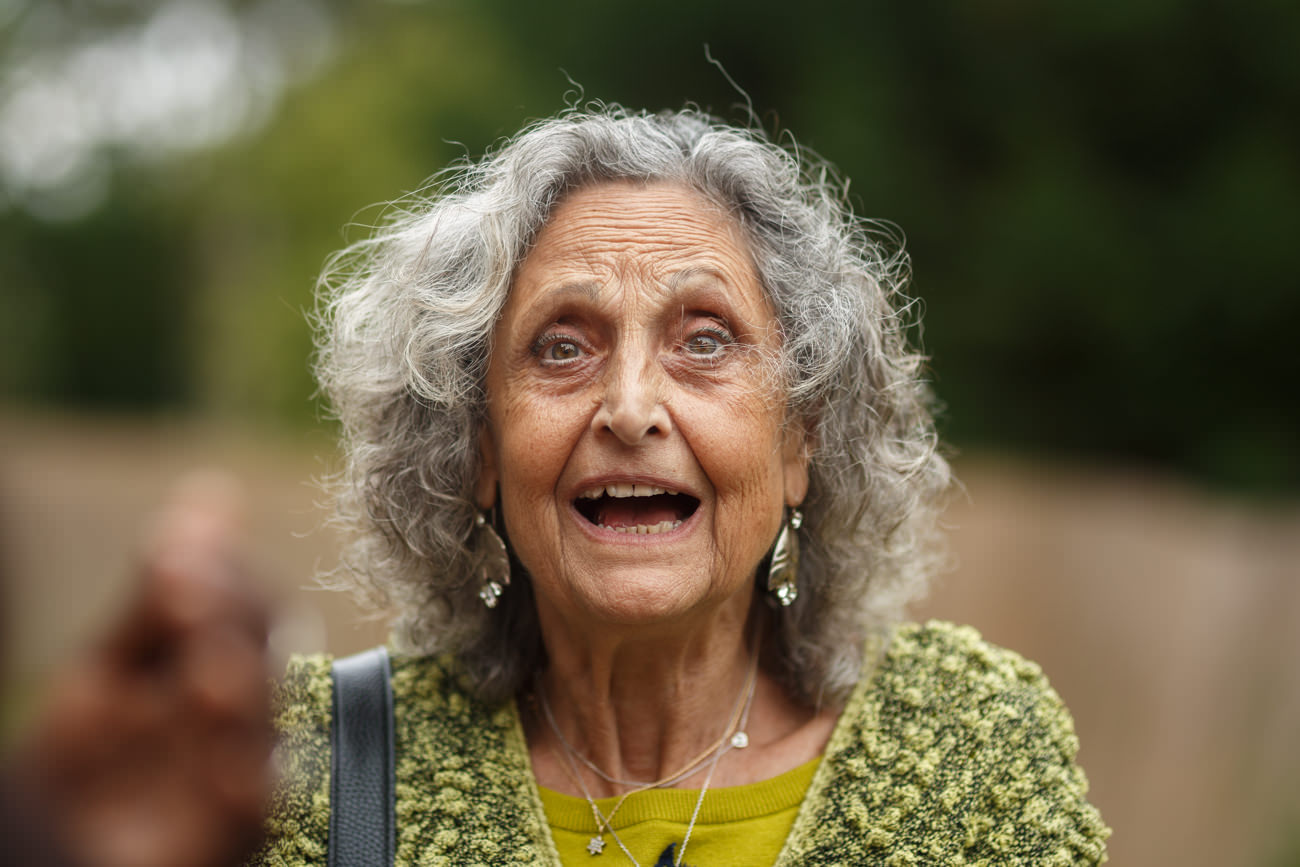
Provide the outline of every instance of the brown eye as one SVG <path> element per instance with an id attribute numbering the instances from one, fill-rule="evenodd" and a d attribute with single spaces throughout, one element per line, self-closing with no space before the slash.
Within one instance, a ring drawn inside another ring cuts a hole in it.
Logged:
<path id="1" fill-rule="evenodd" d="M 567 361 L 575 359 L 580 355 L 581 350 L 575 342 L 566 340 L 558 340 L 546 346 L 542 353 L 543 358 L 550 361 Z"/>
<path id="2" fill-rule="evenodd" d="M 727 345 L 728 337 L 722 333 L 711 330 L 704 330 L 691 335 L 683 345 L 689 354 L 706 357 L 719 354 Z"/>

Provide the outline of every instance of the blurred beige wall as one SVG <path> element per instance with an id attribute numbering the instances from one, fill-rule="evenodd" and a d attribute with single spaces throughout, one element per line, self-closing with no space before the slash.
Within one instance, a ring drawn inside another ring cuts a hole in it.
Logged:
<path id="1" fill-rule="evenodd" d="M 1095 802 L 1114 829 L 1112 864 L 1279 864 L 1268 859 L 1300 822 L 1300 750 L 1293 741 L 1300 728 L 1300 505 L 1257 505 L 1218 498 L 1171 481 L 1118 470 L 1050 467 L 972 455 L 956 463 L 967 490 L 948 515 L 958 568 L 942 579 L 916 614 L 972 623 L 990 639 L 1040 662 L 1074 714 Z M 224 467 L 243 479 L 248 493 L 251 543 L 261 582 L 281 613 L 275 641 L 278 649 L 350 651 L 381 642 L 385 630 L 378 623 L 358 624 L 356 608 L 339 595 L 311 589 L 311 575 L 334 562 L 337 550 L 311 479 L 328 468 L 333 446 L 324 436 L 272 437 L 193 423 L 143 423 L 0 414 L 0 516 L 8 581 L 8 667 L 14 683 L 30 682 L 87 637 L 122 603 L 130 585 L 132 552 L 143 526 L 177 477 L 195 467 Z"/>
<path id="2" fill-rule="evenodd" d="M 1094 800 L 1113 829 L 1112 862 L 1118 865 L 1294 865 L 1297 860 L 1272 861 L 1284 845 L 1293 859 L 1300 857 L 1300 746 L 1300 511 L 1296 504 L 1269 507 L 1216 498 L 1183 485 L 1129 471 L 1050 467 L 972 457 L 957 466 L 970 495 L 953 506 L 948 517 L 959 567 L 941 581 L 917 614 L 973 623 L 990 639 L 1039 662 L 1074 714 Z"/>

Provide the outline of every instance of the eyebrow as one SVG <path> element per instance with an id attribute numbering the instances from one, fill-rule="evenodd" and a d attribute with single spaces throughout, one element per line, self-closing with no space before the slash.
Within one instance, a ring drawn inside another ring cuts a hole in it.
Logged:
<path id="1" fill-rule="evenodd" d="M 690 283 L 702 277 L 708 285 L 700 287 L 705 292 L 720 292 L 724 297 L 729 296 L 731 285 L 721 270 L 711 266 L 692 266 L 670 274 L 664 279 L 663 284 L 674 297 L 690 290 Z M 550 300 L 562 304 L 571 298 L 575 298 L 595 303 L 600 302 L 602 284 L 595 280 L 574 280 L 563 283 L 548 291 L 547 295 Z"/>
<path id="2" fill-rule="evenodd" d="M 593 280 L 580 280 L 564 283 L 547 292 L 548 296 L 555 297 L 576 296 L 593 301 L 598 300 L 600 292 L 600 284 Z"/>
<path id="3" fill-rule="evenodd" d="M 729 285 L 723 273 L 719 270 L 710 266 L 692 266 L 671 274 L 664 283 L 672 290 L 679 290 L 688 282 L 697 277 L 708 277 L 714 282 Z"/>
<path id="4" fill-rule="evenodd" d="M 702 300 L 714 298 L 731 310 L 733 315 L 740 316 L 743 304 L 738 303 L 736 295 L 741 289 L 728 278 L 724 270 L 708 265 L 700 265 L 685 268 L 672 274 L 664 281 L 670 292 L 674 297 L 687 295 L 693 289 L 689 284 L 697 278 L 705 278 L 694 297 Z M 779 324 L 774 307 L 760 280 L 759 285 L 761 303 L 766 309 L 766 314 Z M 765 323 L 752 321 L 744 316 L 740 320 L 747 328 L 759 330 L 765 327 Z"/>
<path id="5" fill-rule="evenodd" d="M 738 296 L 740 289 L 733 281 L 729 280 L 725 272 L 712 266 L 692 266 L 669 275 L 664 284 L 669 291 L 671 298 L 684 300 L 691 299 L 697 302 L 724 304 L 735 313 L 739 315 Z M 715 299 L 712 303 L 707 299 Z"/>

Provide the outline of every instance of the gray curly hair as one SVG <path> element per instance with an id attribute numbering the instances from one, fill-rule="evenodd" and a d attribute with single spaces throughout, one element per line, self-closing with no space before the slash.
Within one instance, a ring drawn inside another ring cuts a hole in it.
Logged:
<path id="1" fill-rule="evenodd" d="M 726 209 L 742 228 L 784 334 L 780 365 L 789 418 L 814 432 L 809 491 L 803 507 L 798 602 L 777 614 L 768 662 L 794 696 L 812 705 L 842 701 L 859 677 L 863 640 L 901 618 L 903 605 L 921 593 L 943 554 L 937 518 L 951 474 L 939 451 L 921 357 L 906 340 L 915 308 L 902 292 L 909 262 L 893 232 L 854 217 L 832 168 L 795 146 L 781 147 L 756 130 L 733 127 L 692 109 L 654 114 L 595 105 L 532 124 L 483 160 L 452 167 L 390 216 L 374 234 L 332 257 L 319 283 L 317 376 L 342 426 L 345 467 L 328 481 L 351 539 L 333 581 L 396 613 L 394 641 L 403 649 L 457 655 L 480 695 L 499 700 L 516 693 L 543 657 L 531 589 L 520 565 L 498 608 L 488 611 L 478 598 L 477 568 L 487 553 L 474 528 L 479 429 L 486 416 L 485 381 L 494 324 L 510 290 L 513 272 L 558 201 L 571 190 L 606 179 L 666 180 L 698 190 Z"/>

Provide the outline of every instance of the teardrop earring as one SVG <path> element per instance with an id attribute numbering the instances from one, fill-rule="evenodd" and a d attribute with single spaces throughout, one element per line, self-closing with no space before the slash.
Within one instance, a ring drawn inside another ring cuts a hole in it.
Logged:
<path id="1" fill-rule="evenodd" d="M 483 604 L 490 609 L 497 607 L 505 587 L 510 585 L 510 567 L 508 551 L 503 540 L 494 528 L 484 512 L 478 512 L 475 521 L 475 532 L 479 536 L 476 546 L 479 552 L 480 560 L 478 571 L 481 586 L 478 595 Z"/>
<path id="2" fill-rule="evenodd" d="M 796 508 L 791 510 L 788 520 L 784 522 L 773 547 L 768 569 L 767 590 L 772 594 L 782 607 L 787 607 L 794 603 L 798 596 L 797 575 L 799 556 L 799 544 L 797 532 L 803 521 L 802 513 Z"/>

